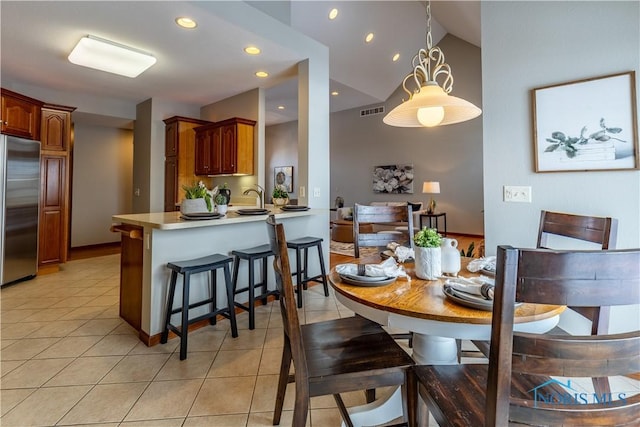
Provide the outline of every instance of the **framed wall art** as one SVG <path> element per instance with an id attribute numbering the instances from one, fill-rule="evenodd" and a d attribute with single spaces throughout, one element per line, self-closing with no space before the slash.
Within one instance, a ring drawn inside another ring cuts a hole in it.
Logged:
<path id="1" fill-rule="evenodd" d="M 391 165 L 375 166 L 373 173 L 373 189 L 374 193 L 385 193 L 408 194 L 413 194 L 413 179 L 414 173 L 412 164 L 399 164 L 397 165 Z"/>
<path id="2" fill-rule="evenodd" d="M 274 168 L 274 186 L 285 189 L 289 193 L 293 193 L 293 166 L 282 166 Z"/>
<path id="3" fill-rule="evenodd" d="M 638 169 L 638 139 L 635 82 L 635 72 L 631 71 L 623 73 L 581 80 L 532 89 L 535 172 L 554 172 Z"/>

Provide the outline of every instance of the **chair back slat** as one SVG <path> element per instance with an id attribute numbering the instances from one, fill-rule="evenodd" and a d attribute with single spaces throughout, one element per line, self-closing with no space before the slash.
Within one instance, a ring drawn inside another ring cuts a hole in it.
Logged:
<path id="1" fill-rule="evenodd" d="M 520 258 L 516 294 L 516 301 L 524 301 L 541 304 L 556 304 L 585 307 L 624 305 L 640 300 L 640 255 L 635 250 L 607 251 L 582 251 L 520 250 L 519 254 Z"/>
<path id="2" fill-rule="evenodd" d="M 267 229 L 271 248 L 275 255 L 273 263 L 277 288 L 280 293 L 280 306 L 285 337 L 290 343 L 295 372 L 297 386 L 301 386 L 307 384 L 306 388 L 308 391 L 308 372 L 306 359 L 303 346 L 301 329 L 297 310 L 290 265 L 284 228 L 283 224 L 276 223 L 275 217 L 271 214 L 267 220 Z"/>
<path id="3" fill-rule="evenodd" d="M 386 247 L 388 243 L 395 242 L 412 247 L 413 249 L 413 219 L 412 208 L 409 204 L 398 206 L 371 206 L 355 204 L 353 214 L 354 252 L 357 259 L 359 256 L 359 247 Z M 362 223 L 406 227 L 406 229 L 394 229 L 392 233 L 383 232 L 365 233 L 361 233 L 360 226 Z"/>
<path id="4" fill-rule="evenodd" d="M 510 422 L 573 425 L 599 425 L 596 420 L 621 421 L 627 420 L 630 413 L 640 410 L 640 404 L 618 394 L 629 390 L 593 391 L 584 395 L 570 387 L 571 382 L 564 384 L 550 376 L 603 378 L 609 376 L 625 375 L 640 371 L 640 331 L 635 330 L 623 333 L 579 336 L 562 336 L 546 334 L 513 332 L 515 302 L 553 304 L 557 305 L 574 304 L 587 306 L 640 304 L 640 249 L 596 251 L 554 251 L 543 249 L 517 249 L 501 245 L 497 251 L 496 268 L 496 284 L 492 323 L 492 334 L 487 384 L 486 425 L 506 425 Z M 513 373 L 531 376 L 535 385 L 535 375 L 540 375 L 540 384 L 525 393 L 529 398 L 519 396 L 511 397 L 511 377 Z M 553 390 L 555 398 L 560 383 L 567 392 L 547 405 L 539 399 L 546 390 Z M 593 404 L 563 400 L 577 392 L 581 400 L 599 399 Z M 605 295 L 601 292 L 603 288 L 609 292 Z M 545 389 L 549 383 L 555 387 Z"/>
<path id="5" fill-rule="evenodd" d="M 603 217 L 585 216 L 554 212 L 542 211 L 539 228 L 537 248 L 547 247 L 547 240 L 550 234 L 572 238 L 600 244 L 602 249 L 615 249 L 616 245 L 617 225 L 617 220 L 609 217 Z"/>
<path id="6" fill-rule="evenodd" d="M 640 334 L 636 332 L 622 334 L 599 336 L 575 336 L 545 335 L 518 333 L 514 333 L 512 371 L 516 373 L 524 373 L 542 375 L 581 377 L 604 377 L 618 375 L 625 375 L 640 372 Z"/>
<path id="7" fill-rule="evenodd" d="M 639 426 L 640 394 L 626 397 L 624 403 L 620 400 L 614 401 L 609 404 L 581 405 L 580 407 L 584 411 L 576 412 L 569 409 L 560 412 L 556 404 L 547 404 L 539 401 L 535 408 L 527 406 L 527 402 L 523 400 L 513 399 L 514 404 L 511 411 L 512 420 L 529 420 L 534 419 L 537 425 L 550 425 L 557 426 L 561 425 L 584 426 L 606 426 L 610 425 Z M 572 422 L 566 421 L 569 416 Z"/>

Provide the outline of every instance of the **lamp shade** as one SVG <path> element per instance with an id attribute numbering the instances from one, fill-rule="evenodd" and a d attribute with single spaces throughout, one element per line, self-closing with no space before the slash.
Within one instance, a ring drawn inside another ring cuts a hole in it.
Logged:
<path id="1" fill-rule="evenodd" d="M 422 88 L 409 99 L 396 107 L 384 117 L 383 122 L 388 125 L 402 127 L 428 127 L 458 123 L 475 118 L 481 114 L 482 110 L 466 100 L 447 94 L 441 87 L 436 84 L 427 84 L 420 87 Z"/>
<path id="2" fill-rule="evenodd" d="M 429 182 L 424 182 L 423 185 L 422 193 L 433 194 L 439 194 L 440 192 L 440 186 L 439 182 L 427 181 Z"/>
<path id="3" fill-rule="evenodd" d="M 156 58 L 149 54 L 140 50 L 111 41 L 94 36 L 88 35 L 80 40 L 68 57 L 69 61 L 75 64 L 132 78 L 136 77 L 151 66 L 156 63 Z"/>

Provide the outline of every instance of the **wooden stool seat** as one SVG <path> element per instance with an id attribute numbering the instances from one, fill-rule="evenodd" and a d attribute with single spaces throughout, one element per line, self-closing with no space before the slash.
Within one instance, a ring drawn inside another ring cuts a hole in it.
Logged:
<path id="1" fill-rule="evenodd" d="M 217 315 L 222 315 L 230 320 L 233 338 L 238 336 L 233 299 L 233 289 L 229 266 L 234 259 L 220 253 L 200 258 L 168 263 L 167 268 L 171 269 L 171 277 L 166 309 L 165 322 L 160 342 L 163 344 L 167 342 L 169 329 L 180 337 L 180 360 L 186 359 L 188 330 L 189 325 L 208 318 L 211 324 L 215 324 Z M 190 275 L 209 271 L 210 279 L 210 298 L 190 304 L 189 292 L 190 288 Z M 216 300 L 217 284 L 217 270 L 223 268 L 227 295 L 227 307 L 217 308 Z M 174 310 L 173 306 L 178 273 L 183 275 L 183 296 L 181 305 Z M 211 310 L 206 314 L 190 319 L 188 310 L 211 303 Z M 180 328 L 170 323 L 171 315 L 181 313 L 181 322 Z"/>
<path id="2" fill-rule="evenodd" d="M 255 300 L 260 299 L 263 305 L 266 305 L 268 296 L 274 295 L 277 299 L 280 293 L 276 290 L 268 291 L 267 273 L 268 257 L 274 255 L 269 244 L 260 245 L 260 246 L 239 250 L 235 250 L 230 253 L 234 256 L 233 281 L 234 296 L 248 291 L 248 300 L 247 305 L 234 301 L 234 306 L 249 312 L 249 330 L 255 329 Z M 239 268 L 241 259 L 248 261 L 248 281 L 247 286 L 240 288 L 237 287 Z M 254 261 L 261 260 L 261 269 L 262 279 L 260 283 L 255 283 L 255 274 Z M 262 292 L 258 295 L 255 295 L 255 288 L 260 287 Z"/>
<path id="3" fill-rule="evenodd" d="M 287 248 L 295 250 L 296 258 L 296 271 L 291 274 L 296 277 L 296 291 L 298 295 L 297 305 L 300 309 L 303 305 L 303 289 L 307 289 L 308 282 L 315 282 L 323 284 L 324 294 L 327 298 L 329 296 L 328 283 L 326 276 L 326 272 L 322 250 L 322 245 L 323 239 L 311 236 L 306 236 L 299 238 L 287 241 Z M 321 272 L 319 275 L 308 277 L 308 248 L 317 247 Z"/>

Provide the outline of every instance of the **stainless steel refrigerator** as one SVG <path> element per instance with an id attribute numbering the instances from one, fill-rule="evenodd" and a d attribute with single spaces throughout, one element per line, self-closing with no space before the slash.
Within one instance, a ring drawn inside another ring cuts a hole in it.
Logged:
<path id="1" fill-rule="evenodd" d="M 40 142 L 0 134 L 0 248 L 1 260 L 0 269 L 1 285 L 12 283 L 17 281 L 34 277 L 37 272 L 38 242 L 38 216 L 40 181 Z"/>

